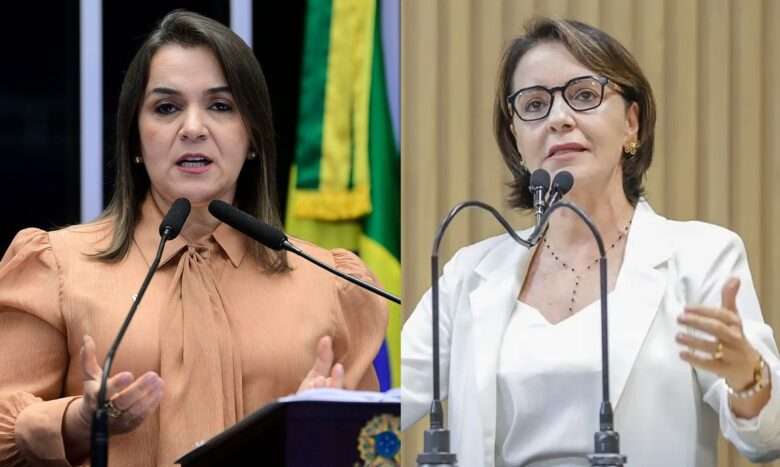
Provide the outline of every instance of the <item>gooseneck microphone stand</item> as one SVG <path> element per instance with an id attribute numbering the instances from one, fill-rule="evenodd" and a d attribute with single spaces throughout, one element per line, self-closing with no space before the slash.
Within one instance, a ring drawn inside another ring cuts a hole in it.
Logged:
<path id="1" fill-rule="evenodd" d="M 360 287 L 370 291 L 388 300 L 400 305 L 402 300 L 399 297 L 372 284 L 361 280 L 351 275 L 345 273 L 327 264 L 308 254 L 288 241 L 284 242 L 283 249 L 299 256 L 345 280 L 346 280 Z"/>
<path id="2" fill-rule="evenodd" d="M 455 453 L 450 452 L 450 432 L 444 427 L 443 418 L 444 418 L 440 392 L 439 328 L 439 250 L 441 241 L 448 226 L 457 214 L 462 210 L 469 207 L 477 207 L 490 212 L 514 240 L 529 249 L 532 244 L 518 236 L 511 226 L 500 214 L 496 209 L 485 203 L 478 201 L 466 201 L 455 206 L 448 214 L 439 227 L 434 239 L 431 258 L 432 302 L 433 382 L 433 399 L 430 411 L 430 425 L 424 434 L 424 441 L 423 452 L 417 455 L 417 467 L 452 467 L 457 465 L 457 458 Z"/>
<path id="3" fill-rule="evenodd" d="M 594 453 L 587 456 L 591 466 L 603 466 L 622 467 L 627 461 L 626 456 L 620 454 L 619 441 L 619 433 L 614 430 L 614 418 L 613 409 L 610 401 L 609 382 L 608 322 L 607 281 L 607 263 L 606 252 L 602 238 L 595 224 L 583 210 L 574 204 L 563 201 L 559 201 L 550 206 L 542 217 L 541 225 L 546 225 L 553 212 L 560 208 L 567 208 L 573 211 L 588 226 L 596 241 L 599 252 L 600 294 L 601 316 L 602 400 L 599 412 L 599 430 L 594 435 Z"/>
<path id="4" fill-rule="evenodd" d="M 164 235 L 160 241 L 156 256 L 132 305 L 124 321 L 105 358 L 102 373 L 101 381 L 96 400 L 97 406 L 93 416 L 91 431 L 91 459 L 90 466 L 95 467 L 108 467 L 108 411 L 106 404 L 107 381 L 118 346 L 121 341 L 154 274 L 160 261 L 164 245 L 168 238 Z"/>
<path id="5" fill-rule="evenodd" d="M 164 218 L 160 228 L 161 239 L 154 259 L 116 337 L 108 351 L 104 361 L 100 385 L 96 400 L 96 409 L 93 415 L 90 434 L 91 440 L 90 450 L 91 460 L 90 467 L 108 467 L 108 441 L 109 437 L 108 410 L 106 404 L 107 382 L 116 352 L 159 264 L 165 243 L 177 237 L 190 212 L 190 203 L 187 199 L 179 198 L 173 204 Z"/>
<path id="6" fill-rule="evenodd" d="M 596 226 L 586 213 L 576 205 L 560 200 L 573 186 L 573 177 L 568 171 L 561 171 L 554 177 L 547 202 L 543 203 L 538 193 L 550 186 L 548 175 L 541 169 L 532 174 L 530 189 L 533 195 L 536 212 L 536 224 L 527 241 L 519 237 L 508 222 L 490 205 L 477 201 L 469 201 L 458 204 L 450 211 L 441 224 L 434 239 L 431 258 L 432 300 L 433 386 L 433 399 L 430 411 L 430 428 L 425 431 L 423 451 L 417 458 L 418 467 L 452 467 L 457 465 L 456 454 L 450 452 L 450 432 L 444 427 L 442 405 L 440 396 L 439 327 L 439 280 L 438 251 L 445 230 L 456 215 L 466 207 L 477 207 L 488 211 L 496 218 L 513 240 L 527 248 L 533 247 L 541 238 L 553 213 L 560 208 L 570 209 L 588 226 L 596 241 L 599 252 L 600 294 L 601 310 L 602 401 L 599 412 L 599 429 L 594 435 L 594 453 L 587 456 L 591 466 L 602 466 L 623 467 L 627 461 L 626 456 L 620 454 L 619 435 L 614 429 L 614 417 L 609 391 L 608 311 L 607 292 L 607 260 L 603 240 Z M 545 211 L 540 213 L 540 207 Z"/>

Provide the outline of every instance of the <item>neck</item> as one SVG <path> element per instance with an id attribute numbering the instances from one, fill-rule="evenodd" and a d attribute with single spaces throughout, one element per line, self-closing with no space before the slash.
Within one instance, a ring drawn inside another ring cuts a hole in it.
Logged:
<path id="1" fill-rule="evenodd" d="M 189 243 L 198 243 L 213 233 L 221 222 L 208 213 L 208 205 L 195 205 L 193 204 L 189 215 L 181 231 L 180 235 Z M 152 196 L 156 205 L 163 214 L 167 213 L 173 202 L 153 192 Z"/>
<path id="2" fill-rule="evenodd" d="M 208 212 L 207 206 L 192 206 L 190 214 L 182 230 L 181 235 L 190 243 L 198 243 L 213 233 L 216 229 L 220 222 Z"/>
<path id="3" fill-rule="evenodd" d="M 596 191 L 584 186 L 579 190 L 572 190 L 566 198 L 570 202 L 581 208 L 591 219 L 602 236 L 605 244 L 609 245 L 619 233 L 623 231 L 632 218 L 634 207 L 630 204 L 623 191 L 621 185 L 609 184 L 603 189 Z M 547 237 L 551 243 L 561 249 L 583 245 L 595 246 L 595 241 L 590 230 L 577 214 L 568 209 L 558 209 L 551 217 Z"/>

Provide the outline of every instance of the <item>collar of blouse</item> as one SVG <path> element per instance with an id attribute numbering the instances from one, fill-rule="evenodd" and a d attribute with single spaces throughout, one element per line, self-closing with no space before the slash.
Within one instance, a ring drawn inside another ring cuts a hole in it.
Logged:
<path id="1" fill-rule="evenodd" d="M 141 251 L 148 264 L 150 264 L 155 254 L 160 241 L 159 228 L 163 215 L 151 196 L 147 195 L 141 206 L 141 217 L 137 223 L 134 235 L 134 241 Z M 220 248 L 225 253 L 233 267 L 238 268 L 247 252 L 249 239 L 239 232 L 222 222 L 211 235 L 213 241 L 205 244 L 191 245 L 195 247 L 205 247 L 205 251 L 209 251 L 215 248 Z M 158 269 L 163 267 L 189 244 L 182 236 L 178 237 L 166 243 Z"/>

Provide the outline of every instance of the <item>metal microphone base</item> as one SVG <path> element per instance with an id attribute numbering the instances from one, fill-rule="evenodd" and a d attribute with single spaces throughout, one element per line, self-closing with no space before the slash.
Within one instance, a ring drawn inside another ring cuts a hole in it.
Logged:
<path id="1" fill-rule="evenodd" d="M 627 461 L 627 457 L 625 455 L 617 454 L 591 454 L 587 456 L 591 466 L 623 467 Z"/>
<path id="2" fill-rule="evenodd" d="M 587 456 L 591 466 L 599 466 L 622 467 L 627 463 L 627 456 L 620 454 L 620 440 L 619 433 L 608 429 L 594 433 L 595 453 Z"/>
<path id="3" fill-rule="evenodd" d="M 449 430 L 442 428 L 432 428 L 425 431 L 424 436 L 424 451 L 417 456 L 417 467 L 457 467 L 457 461 L 456 454 L 449 452 Z"/>

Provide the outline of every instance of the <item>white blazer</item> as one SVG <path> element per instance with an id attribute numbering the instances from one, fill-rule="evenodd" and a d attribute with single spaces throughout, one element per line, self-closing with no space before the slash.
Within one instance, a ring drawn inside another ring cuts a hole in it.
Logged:
<path id="1" fill-rule="evenodd" d="M 724 228 L 700 222 L 674 222 L 657 215 L 644 200 L 637 206 L 616 288 L 609 300 L 610 392 L 615 414 L 615 426 L 621 437 L 621 453 L 628 456 L 628 466 L 667 467 L 715 467 L 717 463 L 717 432 L 721 431 L 748 459 L 764 462 L 780 455 L 780 361 L 771 328 L 764 323 L 741 238 Z M 506 234 L 461 249 L 445 267 L 440 280 L 440 342 L 442 398 L 448 399 L 448 426 L 451 431 L 452 450 L 457 454 L 460 467 L 493 467 L 495 450 L 497 365 L 502 339 L 533 252 L 517 244 Z M 722 284 L 732 275 L 742 279 L 737 301 L 746 336 L 767 362 L 773 384 L 769 403 L 755 419 L 747 420 L 736 419 L 729 407 L 725 382 L 710 372 L 696 370 L 679 358 L 675 335 L 681 330 L 676 320 L 686 304 L 720 305 Z M 431 298 L 428 290 L 402 330 L 402 429 L 426 415 L 432 398 L 431 365 Z M 599 401 L 593 401 L 593 410 L 597 412 Z"/>

